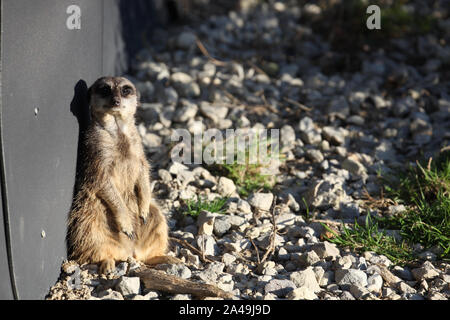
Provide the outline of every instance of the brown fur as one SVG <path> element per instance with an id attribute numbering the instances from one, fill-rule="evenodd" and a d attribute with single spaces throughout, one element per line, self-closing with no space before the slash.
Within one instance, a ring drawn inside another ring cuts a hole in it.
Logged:
<path id="1" fill-rule="evenodd" d="M 135 125 L 134 115 L 138 104 L 138 94 L 133 84 L 125 78 L 108 78 L 104 77 L 97 80 L 89 90 L 89 97 L 92 119 L 86 134 L 84 144 L 83 168 L 78 191 L 74 199 L 69 217 L 68 240 L 70 258 L 82 263 L 99 263 L 101 273 L 106 273 L 114 269 L 116 261 L 124 261 L 130 256 L 145 263 L 161 262 L 168 257 L 165 256 L 168 244 L 168 229 L 165 217 L 152 199 L 149 174 L 150 168 L 142 146 L 142 142 Z M 105 86 L 111 89 L 108 95 L 104 93 Z M 128 88 L 129 94 L 123 94 L 124 87 Z"/>

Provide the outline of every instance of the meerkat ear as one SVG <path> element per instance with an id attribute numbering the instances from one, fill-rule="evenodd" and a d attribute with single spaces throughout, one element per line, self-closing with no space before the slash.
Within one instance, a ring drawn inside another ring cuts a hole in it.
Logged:
<path id="1" fill-rule="evenodd" d="M 91 102 L 91 97 L 93 89 L 91 88 L 94 86 L 92 86 L 88 88 L 87 95 L 87 103 L 89 107 Z"/>

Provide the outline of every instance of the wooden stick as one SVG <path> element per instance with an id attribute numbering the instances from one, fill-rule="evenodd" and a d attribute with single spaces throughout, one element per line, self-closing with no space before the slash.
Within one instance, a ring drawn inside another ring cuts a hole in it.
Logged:
<path id="1" fill-rule="evenodd" d="M 261 260 L 260 264 L 261 264 L 265 262 L 269 255 L 273 253 L 275 249 L 275 242 L 276 238 L 277 230 L 275 215 L 275 210 L 277 198 L 277 196 L 275 196 L 273 200 L 273 202 L 271 210 L 272 226 L 273 224 L 272 230 L 269 247 L 268 248 Z"/>
<path id="2" fill-rule="evenodd" d="M 187 248 L 192 252 L 199 256 L 203 263 L 209 263 L 213 262 L 213 261 L 205 257 L 202 252 L 190 244 L 186 241 L 182 239 L 180 239 L 173 237 L 169 237 L 169 240 L 172 241 L 176 242 Z"/>
<path id="3" fill-rule="evenodd" d="M 176 294 L 191 294 L 199 298 L 210 297 L 218 297 L 226 299 L 232 299 L 233 295 L 213 285 L 200 283 L 195 282 L 177 277 L 173 275 L 168 275 L 162 271 L 148 268 L 137 269 L 133 274 L 141 279 L 146 289 L 166 292 Z"/>
<path id="4" fill-rule="evenodd" d="M 196 43 L 201 52 L 214 64 L 221 67 L 229 65 L 228 64 L 228 63 L 216 59 L 212 57 L 199 39 L 197 37 L 196 42 Z"/>
<path id="5" fill-rule="evenodd" d="M 284 97 L 284 99 L 285 101 L 290 103 L 296 106 L 302 110 L 308 112 L 309 112 L 313 109 L 311 108 L 309 108 L 302 104 L 294 100 Z"/>
<path id="6" fill-rule="evenodd" d="M 256 252 L 257 258 L 257 264 L 259 265 L 261 262 L 258 248 L 257 247 L 252 238 L 249 237 L 249 239 L 254 248 Z"/>

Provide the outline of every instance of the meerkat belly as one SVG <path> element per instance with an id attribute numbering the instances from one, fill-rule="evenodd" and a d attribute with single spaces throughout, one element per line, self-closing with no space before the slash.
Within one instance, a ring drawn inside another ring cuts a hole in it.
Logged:
<path id="1" fill-rule="evenodd" d="M 139 175 L 139 162 L 133 158 L 128 159 L 123 159 L 117 162 L 114 168 L 112 177 L 116 186 L 116 187 L 126 203 L 127 207 L 133 212 L 137 212 L 138 208 L 136 193 L 136 188 L 137 182 Z"/>

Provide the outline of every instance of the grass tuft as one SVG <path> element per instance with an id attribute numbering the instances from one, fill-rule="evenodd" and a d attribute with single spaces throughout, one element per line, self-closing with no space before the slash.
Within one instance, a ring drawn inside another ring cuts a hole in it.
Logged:
<path id="1" fill-rule="evenodd" d="M 195 218 L 197 218 L 201 211 L 208 211 L 212 213 L 216 213 L 223 214 L 225 213 L 225 205 L 228 199 L 227 197 L 221 198 L 217 198 L 211 201 L 208 201 L 198 196 L 196 200 L 194 199 L 190 199 L 185 202 L 187 207 L 185 212 L 184 210 L 184 214 L 189 215 Z"/>
<path id="2" fill-rule="evenodd" d="M 385 190 L 387 191 L 387 196 L 399 203 L 403 203 L 408 209 L 404 212 L 393 216 L 374 219 L 373 221 L 368 213 L 364 227 L 356 224 L 351 228 L 343 227 L 342 233 L 338 234 L 326 226 L 322 224 L 335 237 L 327 237 L 327 241 L 359 251 L 372 251 L 386 256 L 396 264 L 403 264 L 414 261 L 417 257 L 412 249 L 413 245 L 419 243 L 427 249 L 433 248 L 439 259 L 450 261 L 450 152 L 442 154 L 435 162 L 431 158 L 425 163 L 417 162 L 417 166 L 411 167 L 405 172 L 396 177 L 392 177 L 386 180 Z M 402 238 L 401 243 L 378 228 L 399 230 Z"/>

